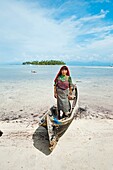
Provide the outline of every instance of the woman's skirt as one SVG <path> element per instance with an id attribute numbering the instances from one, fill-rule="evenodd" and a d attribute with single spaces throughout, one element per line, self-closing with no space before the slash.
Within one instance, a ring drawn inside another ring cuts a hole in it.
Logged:
<path id="1" fill-rule="evenodd" d="M 58 110 L 62 110 L 64 112 L 69 112 L 71 108 L 70 102 L 68 98 L 69 90 L 70 89 L 63 90 L 59 88 L 57 88 L 57 104 Z"/>

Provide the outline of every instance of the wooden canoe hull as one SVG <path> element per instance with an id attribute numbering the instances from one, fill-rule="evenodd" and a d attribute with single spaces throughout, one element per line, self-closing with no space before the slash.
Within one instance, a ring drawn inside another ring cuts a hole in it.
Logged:
<path id="1" fill-rule="evenodd" d="M 78 91 L 76 86 L 74 86 L 75 99 L 73 100 L 71 104 L 71 108 L 72 108 L 70 113 L 70 117 L 68 117 L 58 120 L 55 116 L 55 112 L 57 112 L 57 108 L 54 107 L 54 105 L 46 115 L 44 119 L 44 122 L 40 125 L 46 128 L 48 132 L 49 139 L 50 145 L 49 149 L 52 151 L 56 145 L 59 139 L 65 132 L 66 131 L 73 120 L 78 110 Z"/>

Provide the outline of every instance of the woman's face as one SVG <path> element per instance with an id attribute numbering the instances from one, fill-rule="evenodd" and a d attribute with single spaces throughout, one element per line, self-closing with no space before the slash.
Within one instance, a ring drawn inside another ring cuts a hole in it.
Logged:
<path id="1" fill-rule="evenodd" d="M 67 70 L 63 69 L 64 70 L 61 70 L 62 75 L 66 75 L 67 74 Z"/>

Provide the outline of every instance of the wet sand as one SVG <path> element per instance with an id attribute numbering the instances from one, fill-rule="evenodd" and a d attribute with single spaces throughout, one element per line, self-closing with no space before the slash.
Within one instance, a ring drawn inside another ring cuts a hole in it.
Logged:
<path id="1" fill-rule="evenodd" d="M 104 84 L 100 82 L 98 83 L 94 81 L 90 82 L 86 81 L 76 83 L 79 89 L 79 108 L 78 113 L 76 119 L 72 123 L 66 132 L 60 139 L 52 153 L 48 149 L 48 145 L 49 147 L 47 132 L 45 129 L 38 127 L 38 121 L 46 112 L 51 106 L 56 104 L 56 99 L 53 98 L 53 84 L 48 80 L 45 85 L 42 80 L 40 84 L 35 81 L 33 82 L 19 82 L 17 83 L 13 82 L 9 84 L 5 83 L 0 85 L 1 86 L 0 99 L 0 129 L 3 133 L 0 138 L 0 161 L 0 165 L 1 169 L 6 170 L 21 170 L 19 169 L 36 170 L 38 169 L 43 170 L 59 170 L 63 169 L 80 170 L 113 170 L 113 146 L 112 148 L 113 140 L 113 109 L 112 100 L 113 98 L 112 83 L 106 82 Z"/>

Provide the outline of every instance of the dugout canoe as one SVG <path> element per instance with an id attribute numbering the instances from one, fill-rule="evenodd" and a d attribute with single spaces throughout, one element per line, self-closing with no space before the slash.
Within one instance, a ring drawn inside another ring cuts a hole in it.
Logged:
<path id="1" fill-rule="evenodd" d="M 57 107 L 53 106 L 50 109 L 46 114 L 41 120 L 39 124 L 39 125 L 44 127 L 46 128 L 48 132 L 49 140 L 50 144 L 49 149 L 52 151 L 56 145 L 59 139 L 65 132 L 68 128 L 71 123 L 76 115 L 78 110 L 78 90 L 76 85 L 73 85 L 73 90 L 72 99 L 70 100 L 71 108 L 70 112 L 68 117 L 61 118 L 59 121 L 57 118 Z"/>

